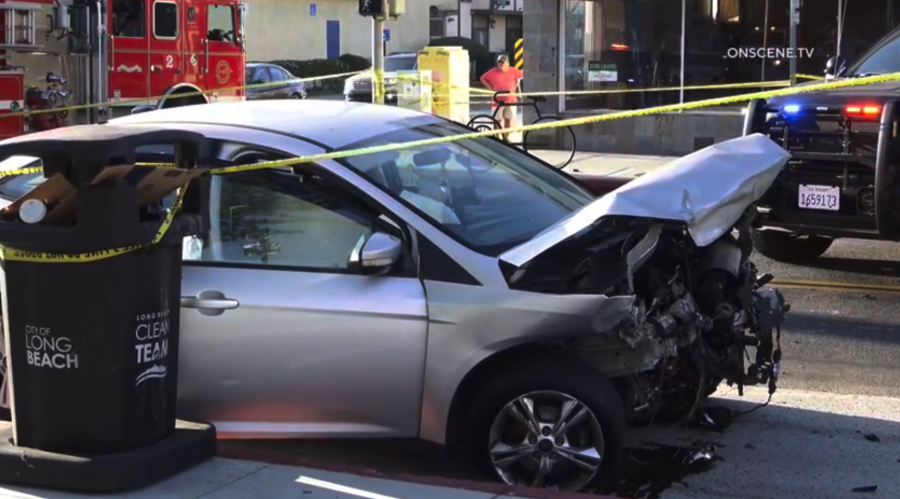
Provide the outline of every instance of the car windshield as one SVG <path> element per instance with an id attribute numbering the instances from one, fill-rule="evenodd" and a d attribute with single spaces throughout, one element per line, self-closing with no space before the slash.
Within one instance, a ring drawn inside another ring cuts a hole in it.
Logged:
<path id="1" fill-rule="evenodd" d="M 900 72 L 900 31 L 898 31 L 890 37 L 878 42 L 858 60 L 851 66 L 847 72 L 847 76 L 862 76 Z"/>
<path id="2" fill-rule="evenodd" d="M 415 69 L 417 58 L 412 56 L 408 57 L 387 57 L 384 61 L 384 68 L 386 72 L 406 71 Z"/>
<path id="3" fill-rule="evenodd" d="M 344 158 L 342 163 L 362 174 L 471 248 L 484 254 L 495 256 L 528 240 L 593 201 L 594 197 L 577 183 L 524 153 L 490 138 L 480 137 L 427 146 Z M 387 133 L 346 147 L 352 149 L 413 141 L 471 133 L 468 129 L 454 123 L 442 122 Z"/>

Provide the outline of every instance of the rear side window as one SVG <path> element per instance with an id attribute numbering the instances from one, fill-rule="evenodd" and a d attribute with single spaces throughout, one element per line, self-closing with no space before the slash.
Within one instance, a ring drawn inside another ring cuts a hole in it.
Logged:
<path id="1" fill-rule="evenodd" d="M 234 41 L 235 25 L 233 7 L 229 6 L 212 4 L 208 6 L 208 39 L 212 41 Z"/>
<path id="2" fill-rule="evenodd" d="M 170 39 L 177 38 L 178 32 L 178 13 L 177 4 L 170 2 L 156 1 L 153 7 L 153 20 L 154 36 L 157 38 Z"/>
<path id="3" fill-rule="evenodd" d="M 144 38 L 145 34 L 145 5 L 143 0 L 114 0 L 112 7 L 113 36 L 128 38 Z"/>

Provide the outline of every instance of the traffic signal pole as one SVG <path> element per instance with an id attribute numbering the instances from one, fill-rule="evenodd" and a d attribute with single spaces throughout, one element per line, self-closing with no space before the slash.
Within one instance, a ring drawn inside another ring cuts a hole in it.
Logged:
<path id="1" fill-rule="evenodd" d="M 385 16 L 373 16 L 374 31 L 373 48 L 373 82 L 372 86 L 373 92 L 373 104 L 384 104 L 385 91 L 384 82 L 384 58 L 385 54 L 384 31 L 384 24 Z"/>
<path id="2" fill-rule="evenodd" d="M 390 0 L 359 0 L 359 15 L 371 17 L 373 21 L 372 60 L 372 98 L 374 104 L 384 104 L 385 89 L 384 84 L 384 58 L 385 52 L 384 29 L 384 22 L 389 16 Z M 398 13 L 404 10 L 402 2 L 398 7 Z"/>

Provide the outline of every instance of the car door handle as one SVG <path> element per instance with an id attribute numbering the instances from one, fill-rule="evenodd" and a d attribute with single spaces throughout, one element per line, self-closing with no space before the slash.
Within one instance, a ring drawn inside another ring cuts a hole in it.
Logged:
<path id="1" fill-rule="evenodd" d="M 219 299 L 207 299 L 195 297 L 181 297 L 181 306 L 185 308 L 220 310 L 232 310 L 239 307 L 239 303 L 237 300 L 225 298 Z"/>

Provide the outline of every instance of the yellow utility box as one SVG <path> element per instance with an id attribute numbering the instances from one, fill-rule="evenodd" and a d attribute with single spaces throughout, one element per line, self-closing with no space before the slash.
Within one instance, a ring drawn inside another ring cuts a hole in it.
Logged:
<path id="1" fill-rule="evenodd" d="M 470 69 L 468 52 L 461 47 L 428 47 L 418 52 L 418 70 L 423 71 L 431 71 L 433 114 L 464 124 L 469 122 L 469 91 Z"/>

